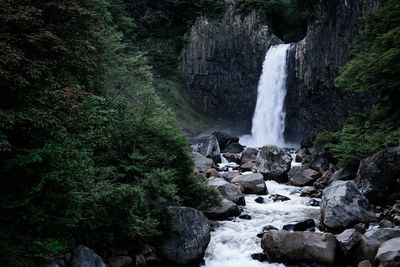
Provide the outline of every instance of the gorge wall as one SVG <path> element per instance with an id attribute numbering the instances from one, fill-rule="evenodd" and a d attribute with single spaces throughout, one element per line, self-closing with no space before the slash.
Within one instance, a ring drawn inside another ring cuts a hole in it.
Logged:
<path id="1" fill-rule="evenodd" d="M 301 41 L 295 44 L 289 53 L 288 64 L 288 76 L 287 81 L 288 91 L 286 99 L 286 107 L 287 117 L 285 135 L 286 140 L 298 142 L 300 138 L 323 129 L 334 130 L 339 129 L 348 116 L 349 111 L 356 111 L 370 103 L 370 97 L 348 92 L 334 86 L 334 81 L 338 74 L 341 67 L 345 65 L 348 60 L 352 44 L 360 30 L 362 16 L 378 7 L 378 3 L 373 1 L 341 0 L 332 0 L 328 1 L 320 0 L 314 4 L 314 17 L 310 21 L 306 37 Z"/>
<path id="2" fill-rule="evenodd" d="M 282 43 L 262 21 L 256 12 L 243 16 L 235 14 L 233 5 L 230 5 L 220 19 L 199 18 L 191 31 L 190 39 L 182 54 L 181 70 L 184 81 L 184 96 L 196 109 L 225 127 L 230 127 L 240 133 L 249 132 L 257 97 L 257 87 L 265 54 L 271 45 Z M 348 0 L 317 0 L 314 5 L 314 14 L 310 20 L 306 37 L 300 42 L 293 44 L 288 56 L 288 90 L 285 105 L 287 111 L 285 137 L 288 141 L 297 142 L 306 135 L 324 129 L 334 130 L 342 125 L 351 110 L 357 109 L 369 102 L 369 98 L 347 92 L 333 85 L 340 68 L 348 61 L 350 48 L 360 29 L 360 19 L 362 15 L 378 7 L 374 1 Z"/>
<path id="3" fill-rule="evenodd" d="M 243 16 L 235 14 L 234 7 L 230 5 L 220 19 L 211 19 L 204 17 L 199 18 L 192 29 L 189 43 L 184 49 L 182 56 L 181 68 L 184 81 L 184 95 L 198 112 L 203 113 L 221 125 L 240 131 L 250 130 L 252 117 L 256 103 L 258 82 L 262 69 L 262 65 L 266 52 L 271 45 L 282 43 L 277 37 L 272 34 L 267 25 L 263 24 L 255 12 Z"/>

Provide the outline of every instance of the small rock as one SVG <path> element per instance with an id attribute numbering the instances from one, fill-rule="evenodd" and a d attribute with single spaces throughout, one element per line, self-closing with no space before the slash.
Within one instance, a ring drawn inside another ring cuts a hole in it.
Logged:
<path id="1" fill-rule="evenodd" d="M 315 199 L 311 199 L 305 204 L 308 206 L 316 207 L 320 206 L 320 201 L 319 201 Z"/>
<path id="2" fill-rule="evenodd" d="M 288 201 L 291 199 L 287 197 L 282 195 L 277 194 L 273 194 L 269 196 L 269 199 L 272 199 L 274 203 L 275 202 L 282 201 L 280 202 Z"/>
<path id="3" fill-rule="evenodd" d="M 264 226 L 262 229 L 263 233 L 264 232 L 271 230 L 277 230 L 279 229 L 271 225 L 266 225 L 268 226 Z"/>
<path id="4" fill-rule="evenodd" d="M 255 254 L 251 254 L 251 258 L 254 260 L 256 260 L 262 262 L 268 261 L 268 259 L 266 255 L 262 253 L 253 253 Z"/>
<path id="5" fill-rule="evenodd" d="M 255 203 L 256 202 L 260 204 L 264 203 L 265 202 L 263 197 L 258 197 L 255 199 Z"/>
<path id="6" fill-rule="evenodd" d="M 251 216 L 247 214 L 242 214 L 244 215 L 240 215 L 239 218 L 242 219 L 247 220 L 251 220 Z"/>
<path id="7" fill-rule="evenodd" d="M 301 222 L 295 224 L 293 230 L 294 231 L 306 231 L 310 229 L 315 228 L 316 225 L 315 224 L 314 220 L 310 219 L 308 219 Z"/>
<path id="8" fill-rule="evenodd" d="M 235 153 L 228 152 L 221 155 L 229 161 L 227 162 L 233 162 L 237 164 L 240 164 L 240 157 L 239 155 Z"/>
<path id="9" fill-rule="evenodd" d="M 220 177 L 219 173 L 215 168 L 211 168 L 207 170 L 206 173 L 207 177 Z"/>

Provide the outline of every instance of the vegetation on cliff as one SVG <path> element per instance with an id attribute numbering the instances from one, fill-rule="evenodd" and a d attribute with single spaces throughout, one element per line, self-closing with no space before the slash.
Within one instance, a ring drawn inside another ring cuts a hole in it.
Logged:
<path id="1" fill-rule="evenodd" d="M 354 47 L 351 59 L 343 69 L 336 81 L 337 85 L 350 91 L 357 91 L 372 94 L 376 101 L 375 105 L 369 107 L 361 114 L 354 114 L 350 121 L 341 131 L 334 133 L 325 133 L 317 139 L 324 139 L 326 149 L 330 151 L 346 165 L 357 165 L 360 159 L 364 158 L 384 148 L 399 145 L 400 139 L 400 24 L 400 3 L 395 0 L 387 0 L 379 10 L 366 16 L 364 20 L 365 27 Z"/>
<path id="2" fill-rule="evenodd" d="M 124 247 L 132 251 L 166 231 L 168 224 L 166 218 L 166 208 L 170 203 L 204 207 L 214 202 L 214 194 L 192 176 L 192 159 L 186 141 L 176 121 L 155 93 L 155 81 L 146 56 L 133 45 L 128 45 L 135 21 L 127 16 L 123 2 L 103 0 L 37 1 L 4 1 L 0 3 L 0 177 L 0 266 L 38 266 L 76 243 L 84 243 L 103 253 L 109 248 Z"/>

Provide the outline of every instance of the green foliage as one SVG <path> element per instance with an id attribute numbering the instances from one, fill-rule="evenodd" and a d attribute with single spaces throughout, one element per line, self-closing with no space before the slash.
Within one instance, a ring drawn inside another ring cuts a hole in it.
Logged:
<path id="1" fill-rule="evenodd" d="M 377 12 L 365 16 L 365 26 L 359 39 L 354 48 L 352 57 L 348 64 L 344 67 L 336 81 L 337 85 L 349 90 L 367 92 L 375 95 L 378 103 L 363 114 L 356 114 L 348 124 L 339 132 L 331 134 L 335 141 L 325 147 L 330 151 L 346 165 L 356 165 L 362 159 L 386 147 L 399 145 L 400 137 L 400 45 L 400 3 L 395 0 L 387 0 Z"/>
<path id="2" fill-rule="evenodd" d="M 0 3 L 0 84 L 0 180 L 0 266 L 37 266 L 46 261 L 50 261 L 69 248 L 74 242 L 83 243 L 105 254 L 107 249 L 122 246 L 133 251 L 146 242 L 153 242 L 155 237 L 163 234 L 168 228 L 166 206 L 173 204 L 206 207 L 218 201 L 215 192 L 207 188 L 192 176 L 192 159 L 184 136 L 180 131 L 177 122 L 155 93 L 153 76 L 144 53 L 125 46 L 125 37 L 130 34 L 135 22 L 125 16 L 125 8 L 120 1 L 96 0 L 54 1 L 4 1 Z"/>

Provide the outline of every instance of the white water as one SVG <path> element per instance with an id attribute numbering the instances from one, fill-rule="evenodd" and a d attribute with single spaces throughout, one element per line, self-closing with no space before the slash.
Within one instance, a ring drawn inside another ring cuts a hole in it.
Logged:
<path id="1" fill-rule="evenodd" d="M 207 249 L 205 257 L 205 267 L 256 267 L 279 266 L 284 266 L 283 264 L 260 262 L 252 259 L 250 254 L 262 252 L 260 241 L 256 236 L 261 231 L 264 226 L 271 225 L 281 230 L 285 224 L 295 223 L 311 218 L 318 222 L 319 216 L 319 207 L 312 207 L 304 205 L 310 198 L 303 197 L 299 197 L 298 187 L 289 186 L 277 183 L 273 181 L 267 181 L 266 184 L 270 194 L 279 194 L 289 197 L 291 200 L 283 202 L 274 202 L 267 197 L 269 196 L 263 196 L 266 203 L 260 204 L 255 202 L 256 195 L 246 195 L 246 205 L 242 214 L 247 213 L 253 218 L 250 220 L 244 220 L 237 218 L 232 221 L 222 221 L 211 234 L 211 240 Z"/>
<path id="2" fill-rule="evenodd" d="M 268 50 L 264 60 L 262 74 L 259 81 L 258 90 L 257 102 L 253 118 L 251 134 L 241 137 L 241 143 L 251 147 L 260 147 L 266 145 L 276 145 L 282 147 L 286 146 L 284 139 L 285 120 L 284 101 L 286 96 L 287 58 L 287 51 L 290 45 L 288 44 L 283 44 L 279 45 L 273 46 Z"/>

